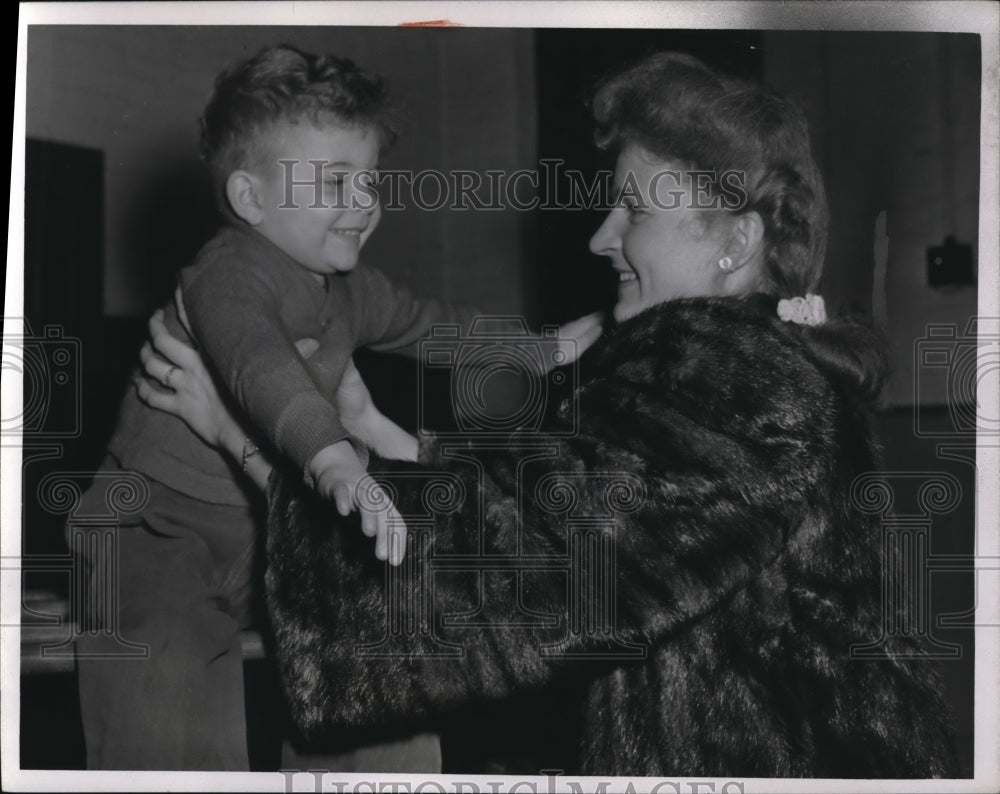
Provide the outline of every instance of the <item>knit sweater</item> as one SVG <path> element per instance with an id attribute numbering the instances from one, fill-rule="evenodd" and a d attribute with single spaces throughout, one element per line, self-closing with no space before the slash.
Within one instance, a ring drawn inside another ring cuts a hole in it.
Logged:
<path id="1" fill-rule="evenodd" d="M 192 265 L 181 272 L 180 283 L 194 341 L 181 326 L 173 302 L 164 307 L 167 327 L 175 337 L 196 345 L 222 386 L 220 392 L 256 432 L 255 441 L 275 451 L 301 472 L 320 449 L 347 436 L 331 400 L 352 353 L 359 347 L 416 356 L 419 342 L 436 322 L 470 329 L 476 312 L 430 299 L 418 299 L 369 265 L 360 266 L 349 272 L 327 275 L 321 285 L 314 275 L 250 227 L 233 225 L 222 228 L 201 250 Z M 237 505 L 246 503 L 245 483 L 223 454 L 202 442 L 179 417 L 147 407 L 131 389 L 125 398 L 109 450 L 124 468 L 141 472 L 174 489 L 208 502 Z M 319 348 L 307 361 L 298 353 L 294 342 L 306 338 L 318 340 Z"/>

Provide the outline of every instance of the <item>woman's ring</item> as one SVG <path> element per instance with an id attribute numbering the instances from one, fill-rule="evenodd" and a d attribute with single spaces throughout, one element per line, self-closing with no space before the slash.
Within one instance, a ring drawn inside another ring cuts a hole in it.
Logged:
<path id="1" fill-rule="evenodd" d="M 162 382 L 165 387 L 172 389 L 170 382 L 171 377 L 178 369 L 177 365 L 172 365 L 164 377 Z"/>

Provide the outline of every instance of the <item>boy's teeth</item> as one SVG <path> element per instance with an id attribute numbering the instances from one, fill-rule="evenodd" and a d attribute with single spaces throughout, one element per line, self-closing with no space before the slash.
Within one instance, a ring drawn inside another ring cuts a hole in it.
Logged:
<path id="1" fill-rule="evenodd" d="M 631 272 L 621 272 L 619 275 L 619 281 L 622 282 L 634 280 L 637 278 L 636 274 Z"/>

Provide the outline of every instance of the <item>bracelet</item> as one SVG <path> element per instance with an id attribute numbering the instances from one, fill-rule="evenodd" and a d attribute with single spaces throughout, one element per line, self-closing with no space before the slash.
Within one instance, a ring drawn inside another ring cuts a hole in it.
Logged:
<path id="1" fill-rule="evenodd" d="M 245 439 L 242 454 L 242 471 L 246 474 L 249 459 L 261 453 L 260 449 L 249 437 Z"/>

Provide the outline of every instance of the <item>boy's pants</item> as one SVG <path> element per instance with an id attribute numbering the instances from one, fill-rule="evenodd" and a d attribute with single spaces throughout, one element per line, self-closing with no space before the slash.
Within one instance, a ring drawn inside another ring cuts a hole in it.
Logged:
<path id="1" fill-rule="evenodd" d="M 117 574 L 108 581 L 88 580 L 88 604 L 98 605 L 97 614 L 105 614 L 104 604 L 117 593 L 118 609 L 112 611 L 116 628 L 102 626 L 77 640 L 79 690 L 88 770 L 248 770 L 243 663 L 238 631 L 251 624 L 256 517 L 252 509 L 204 503 L 148 479 L 150 494 L 146 507 L 120 527 L 107 527 L 117 540 Z M 338 752 L 298 755 L 286 741 L 283 756 L 284 768 L 348 771 L 436 773 L 442 768 L 438 736 L 426 733 L 404 739 Z M 105 514 L 104 491 L 95 485 L 84 497 L 81 515 Z M 123 657 L 120 639 L 149 647 L 145 658 Z M 114 471 L 114 463 L 105 462 L 104 471 Z M 76 550 L 87 565 L 85 549 Z"/>
<path id="2" fill-rule="evenodd" d="M 252 509 L 204 503 L 149 480 L 150 496 L 146 507 L 126 525 L 106 530 L 116 533 L 118 556 L 115 576 L 90 577 L 88 605 L 103 604 L 117 592 L 118 608 L 110 610 L 112 624 L 86 633 L 76 642 L 81 709 L 89 769 L 113 770 L 248 770 L 242 657 L 238 631 L 251 623 L 250 599 L 254 549 L 255 521 Z M 119 639 L 148 646 L 146 658 L 123 657 Z M 89 499 L 105 499 L 96 486 L 84 496 L 84 510 Z"/>

